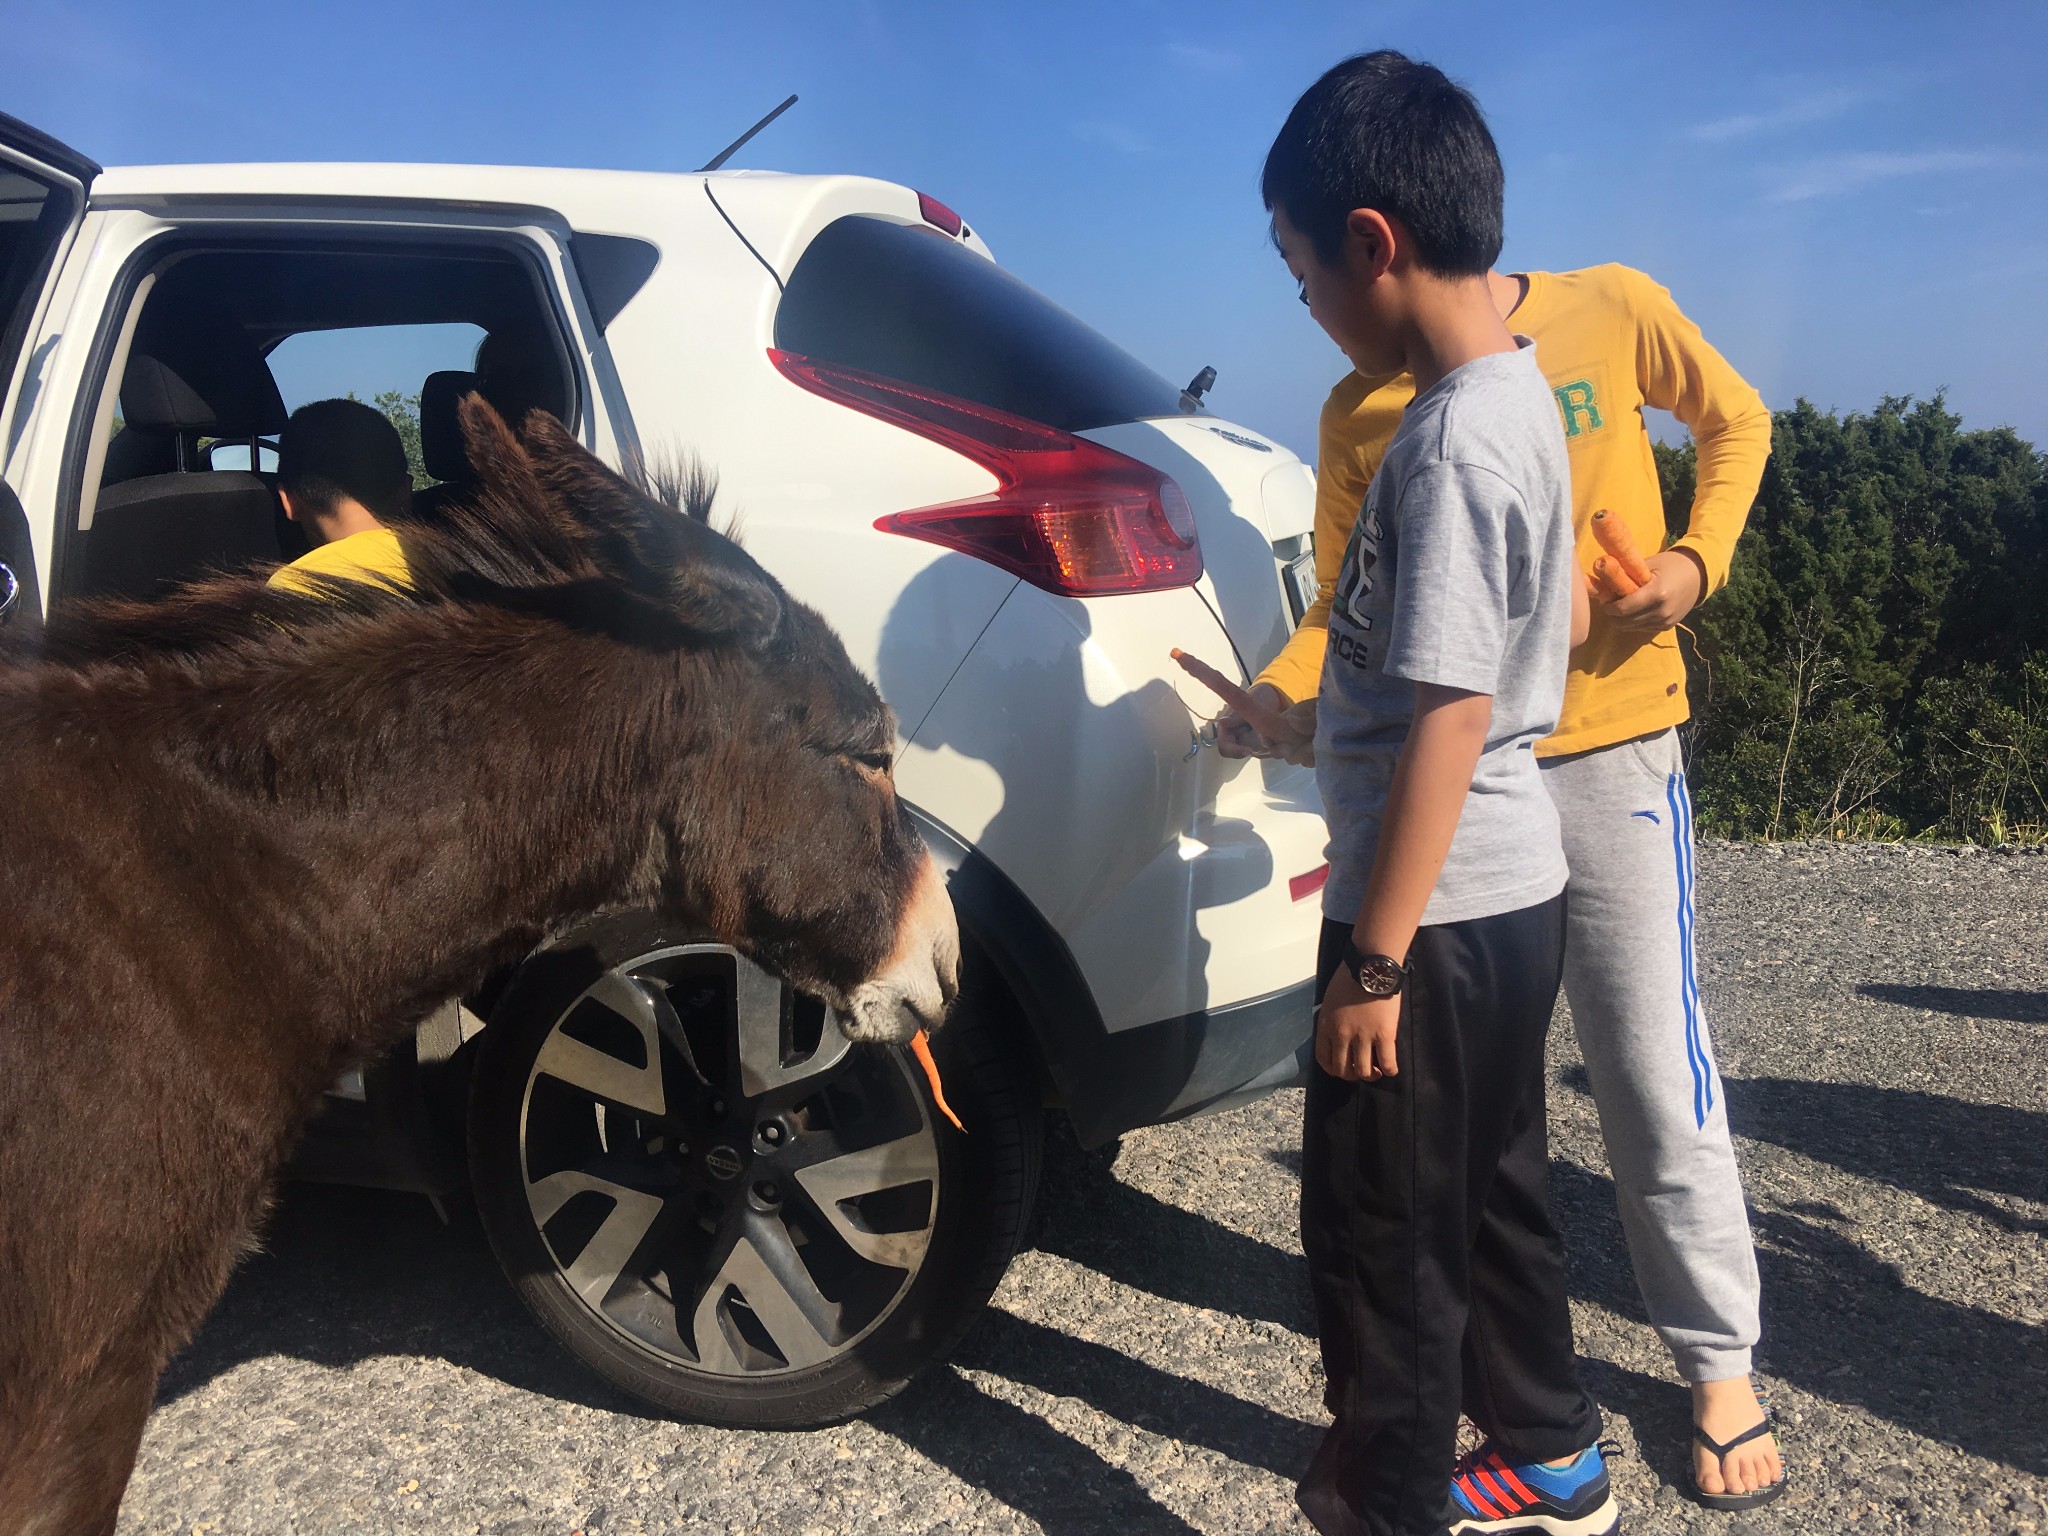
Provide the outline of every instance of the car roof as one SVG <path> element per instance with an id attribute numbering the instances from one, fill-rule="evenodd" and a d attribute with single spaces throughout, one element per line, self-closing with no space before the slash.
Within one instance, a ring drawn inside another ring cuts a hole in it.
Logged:
<path id="1" fill-rule="evenodd" d="M 918 193 L 897 183 L 849 174 L 795 174 L 755 170 L 677 173 L 505 165 L 353 162 L 280 162 L 126 166 L 105 169 L 92 184 L 89 201 L 96 208 L 159 206 L 168 202 L 347 199 L 359 203 L 431 203 L 445 206 L 552 210 L 579 228 L 627 234 L 661 223 L 658 210 L 706 209 L 705 190 L 711 190 L 721 219 L 738 220 L 765 259 L 785 273 L 817 227 L 845 213 L 872 213 L 913 223 L 922 217 Z M 962 242 L 986 258 L 992 254 L 979 236 L 969 231 Z"/>
<path id="2" fill-rule="evenodd" d="M 100 203 L 164 197 L 281 197 L 333 196 L 417 199 L 469 204 L 545 205 L 560 196 L 637 192 L 673 195 L 707 181 L 778 181 L 810 184 L 827 178 L 755 171 L 724 171 L 706 174 L 647 172 L 510 165 L 386 162 L 254 162 L 120 166 L 105 168 L 93 184 L 92 195 Z"/>

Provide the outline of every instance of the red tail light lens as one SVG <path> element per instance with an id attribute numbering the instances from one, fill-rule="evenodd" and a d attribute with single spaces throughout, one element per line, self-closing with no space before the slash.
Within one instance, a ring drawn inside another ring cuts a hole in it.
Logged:
<path id="1" fill-rule="evenodd" d="M 877 519 L 878 529 L 939 544 L 997 565 L 1050 592 L 1080 597 L 1156 591 L 1191 585 L 1202 575 L 1202 557 L 1192 509 L 1173 479 L 1138 461 L 1041 423 L 874 374 L 771 348 L 769 357 L 786 378 L 815 393 L 910 431 L 966 456 L 995 475 L 999 485 L 985 496 L 906 511 Z"/>
<path id="2" fill-rule="evenodd" d="M 917 194 L 921 216 L 926 221 L 950 236 L 959 237 L 964 227 L 964 221 L 959 214 L 938 200 L 921 192 Z"/>

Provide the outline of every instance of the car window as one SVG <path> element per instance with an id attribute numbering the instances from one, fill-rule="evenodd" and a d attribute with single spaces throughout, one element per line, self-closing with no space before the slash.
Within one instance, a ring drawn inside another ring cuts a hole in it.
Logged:
<path id="1" fill-rule="evenodd" d="M 0 390 L 2 394 L 20 346 L 50 257 L 71 219 L 73 194 L 0 162 Z"/>
<path id="2" fill-rule="evenodd" d="M 419 418 L 421 382 L 436 371 L 472 369 L 484 331 L 474 324 L 454 323 L 335 328 L 302 332 L 285 338 L 270 351 L 266 359 L 287 411 L 319 399 L 354 397 L 374 406 L 391 419 L 405 445 L 416 488 L 433 482 L 421 459 Z M 212 462 L 215 468 L 247 468 L 247 446 L 222 443 L 214 451 Z"/>
<path id="3" fill-rule="evenodd" d="M 1180 391 L 1073 315 L 984 257 L 933 230 L 853 215 L 832 223 L 813 240 L 791 274 L 776 317 L 776 344 L 785 350 L 857 368 L 992 407 L 1070 432 L 1179 412 Z"/>

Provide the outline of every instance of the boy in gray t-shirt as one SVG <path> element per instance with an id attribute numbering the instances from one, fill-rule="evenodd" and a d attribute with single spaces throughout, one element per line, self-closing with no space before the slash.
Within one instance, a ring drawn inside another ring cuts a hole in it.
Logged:
<path id="1" fill-rule="evenodd" d="M 1565 869 L 1557 821 L 1532 749 L 1557 723 L 1569 650 L 1587 622 L 1573 551 L 1567 462 L 1557 412 L 1528 342 L 1507 333 L 1484 281 L 1501 248 L 1502 172 L 1473 100 L 1434 69 L 1385 51 L 1338 64 L 1298 101 L 1267 157 L 1262 187 L 1277 242 L 1313 315 L 1365 376 L 1412 373 L 1417 388 L 1349 540 L 1331 614 L 1314 753 L 1331 832 L 1313 1072 L 1304 1118 L 1302 1236 L 1316 1298 L 1332 1425 L 1296 1495 L 1324 1536 L 1528 1530 L 1609 1536 L 1620 1524 L 1597 1442 L 1602 1419 L 1577 1379 L 1560 1241 L 1547 1215 L 1543 1046 L 1562 971 Z M 1489 1436 L 1469 1457 L 1453 1459 L 1461 1410 Z"/>
<path id="2" fill-rule="evenodd" d="M 1555 728 L 1563 692 L 1575 574 L 1566 453 L 1553 397 L 1525 338 L 1515 351 L 1474 357 L 1413 400 L 1392 440 L 1349 541 L 1332 605 L 1315 745 L 1317 774 L 1332 837 L 1324 913 L 1349 925 L 1361 909 L 1394 771 L 1415 716 L 1417 683 L 1491 697 L 1485 741 L 1442 868 L 1420 920 L 1425 925 L 1452 923 L 1535 906 L 1564 890 L 1566 873 L 1555 811 L 1538 773 L 1533 746 Z"/>

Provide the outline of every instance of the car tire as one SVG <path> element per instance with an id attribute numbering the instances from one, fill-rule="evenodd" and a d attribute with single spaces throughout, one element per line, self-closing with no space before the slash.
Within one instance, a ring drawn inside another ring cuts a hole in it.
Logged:
<path id="1" fill-rule="evenodd" d="M 985 969 L 967 957 L 960 1004 L 933 1042 L 947 1098 L 968 1129 L 964 1135 L 943 1120 L 907 1050 L 847 1044 L 814 1001 L 798 996 L 730 950 L 650 916 L 624 916 L 591 923 L 527 961 L 498 1000 L 477 1049 L 467 1122 L 475 1206 L 503 1269 L 539 1320 L 580 1359 L 617 1387 L 675 1415 L 729 1427 L 796 1428 L 839 1422 L 887 1399 L 953 1348 L 998 1284 L 1028 1225 L 1041 1167 L 1042 1117 L 1020 1023 Z"/>

